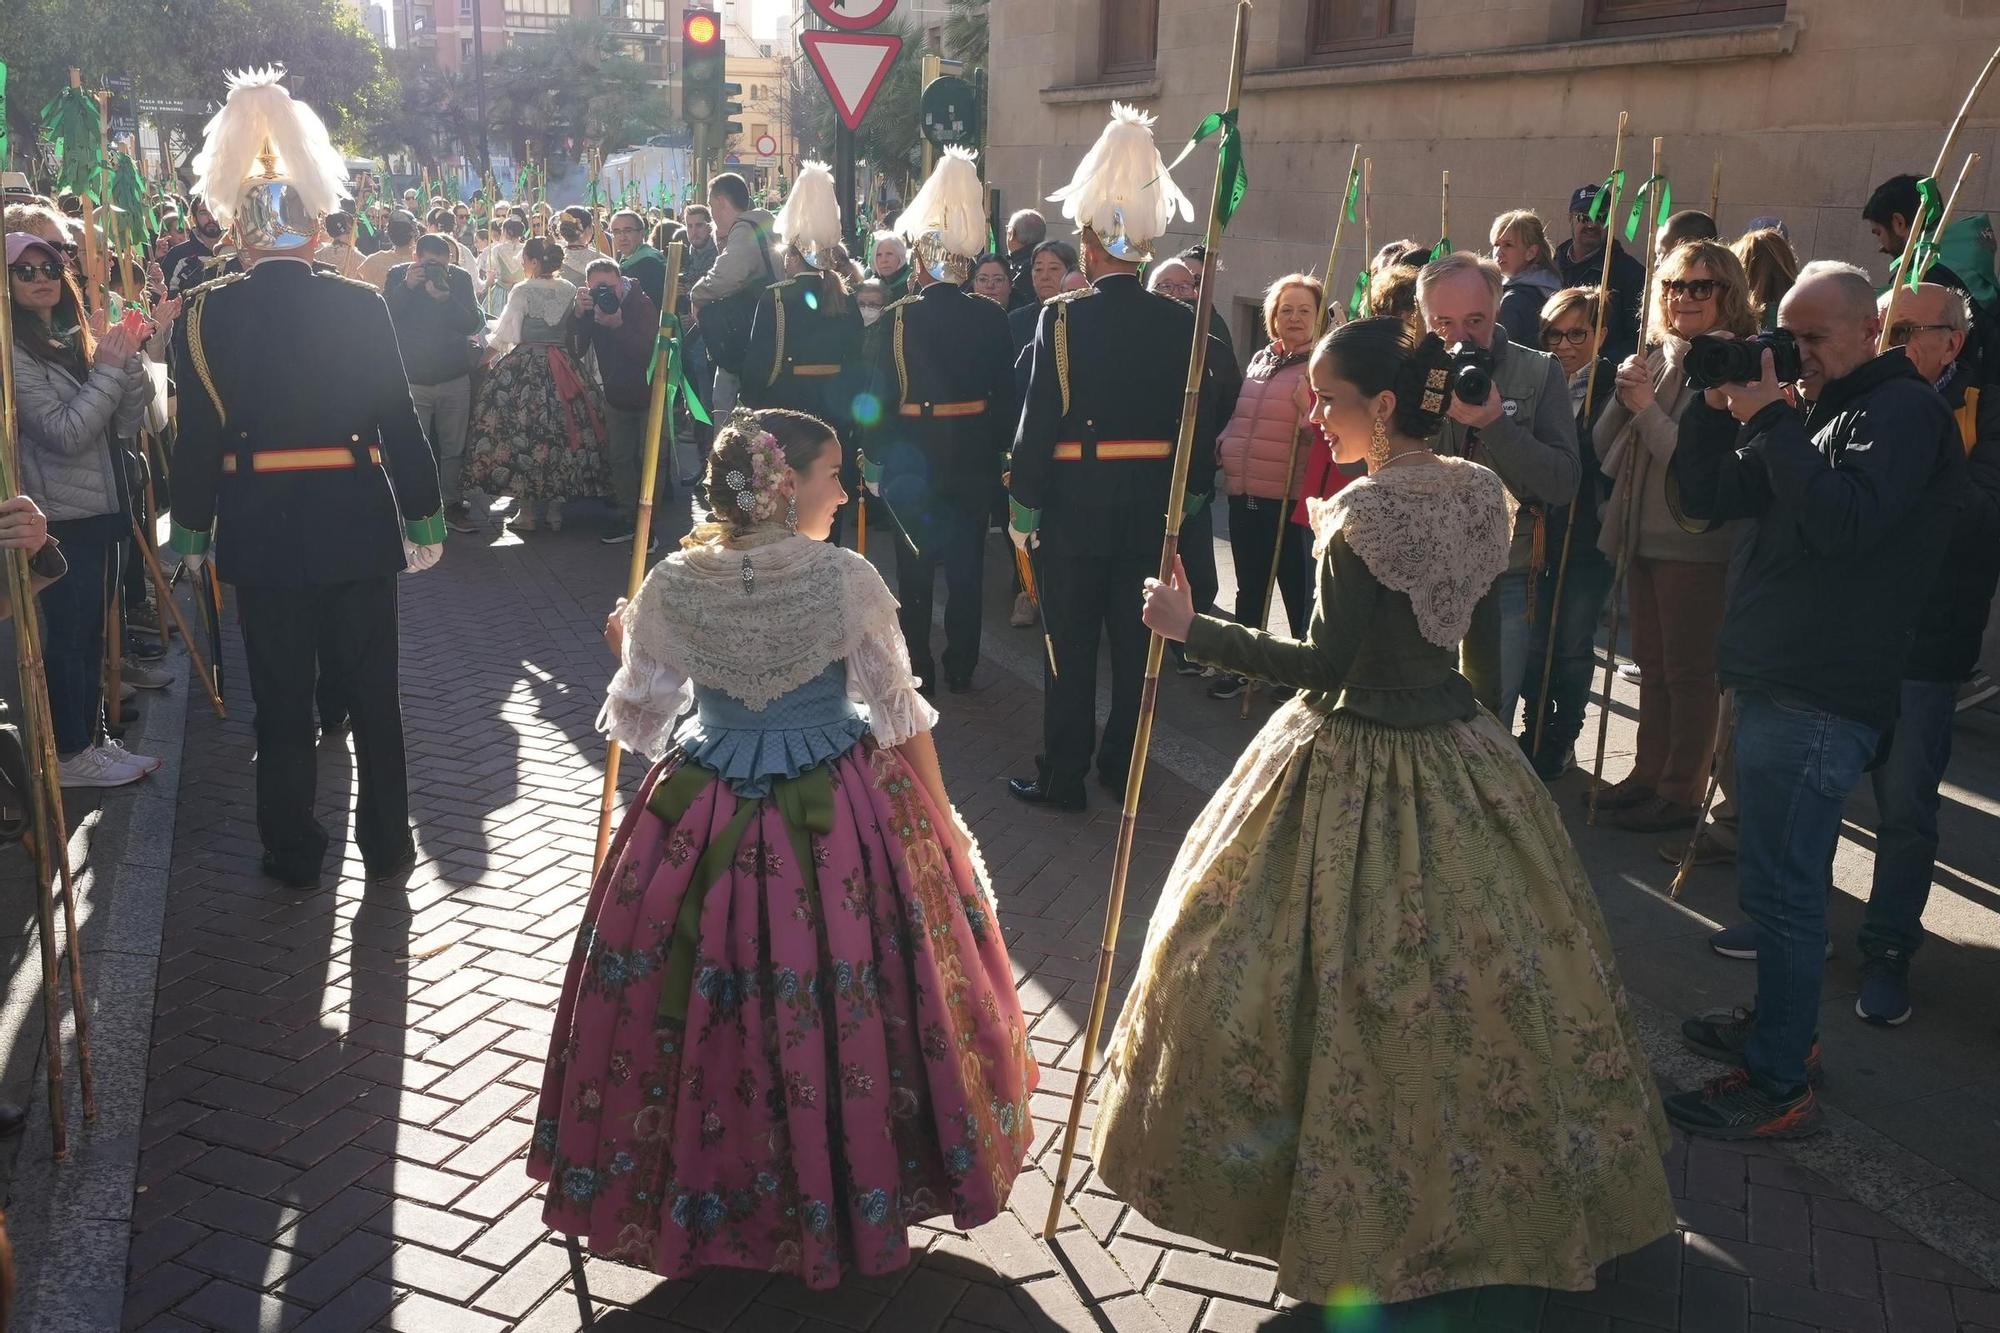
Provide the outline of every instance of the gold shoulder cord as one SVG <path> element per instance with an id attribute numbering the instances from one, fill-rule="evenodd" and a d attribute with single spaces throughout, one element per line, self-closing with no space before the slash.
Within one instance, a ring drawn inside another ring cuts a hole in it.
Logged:
<path id="1" fill-rule="evenodd" d="M 226 410 L 207 362 L 202 334 L 202 324 L 206 299 L 205 295 L 196 298 L 187 314 L 187 338 L 190 354 L 195 370 L 214 406 L 220 425 L 227 425 Z"/>
<path id="2" fill-rule="evenodd" d="M 1055 351 L 1057 371 L 1060 385 L 1062 414 L 1066 417 L 1070 409 L 1069 344 L 1067 321 L 1070 305 L 1066 302 L 1058 306 L 1055 333 Z"/>
<path id="3" fill-rule="evenodd" d="M 782 291 L 773 291 L 772 296 L 774 308 L 775 334 L 775 344 L 772 365 L 767 381 L 767 387 L 775 384 L 782 372 L 785 361 L 786 319 L 786 304 Z"/>
<path id="4" fill-rule="evenodd" d="M 909 395 L 909 380 L 905 356 L 903 312 L 896 308 L 892 339 L 894 356 L 899 382 L 900 402 L 907 402 Z"/>

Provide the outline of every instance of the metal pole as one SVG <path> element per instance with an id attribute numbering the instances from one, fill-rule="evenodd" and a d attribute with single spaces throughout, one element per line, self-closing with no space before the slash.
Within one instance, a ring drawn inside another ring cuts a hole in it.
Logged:
<path id="1" fill-rule="evenodd" d="M 645 576 L 662 435 L 666 422 L 666 410 L 672 357 L 679 330 L 674 318 L 685 245 L 677 240 L 669 245 L 666 256 L 666 274 L 660 311 L 638 506 L 628 578 L 627 600 L 636 599 Z M 610 843 L 622 748 L 615 738 L 609 741 L 602 793 L 593 874 L 602 872 Z"/>
<path id="2" fill-rule="evenodd" d="M 490 168 L 488 134 L 483 74 L 484 70 L 483 47 L 483 9 L 487 0 L 472 0 L 471 9 L 473 40 L 473 67 L 472 74 L 475 97 L 479 158 L 482 177 Z"/>
<path id="3" fill-rule="evenodd" d="M 1090 1011 L 1080 1050 L 1080 1063 L 1043 1235 L 1052 1238 L 1056 1232 L 1083 1108 L 1090 1084 L 1090 1070 L 1107 1003 L 1126 885 L 1136 830 L 1138 806 L 1149 749 L 1165 642 L 1158 633 L 1152 633 L 1128 774 Z M 1218 153 L 1215 188 L 1204 240 L 1208 263 L 1204 265 L 1195 305 L 1190 354 L 1172 478 L 1166 508 L 1159 578 L 1168 581 L 1174 573 L 1208 340 L 1206 335 L 1213 303 L 1212 279 L 1220 271 L 1222 155 Z M 1237 1 L 1226 110 L 1235 111 L 1240 104 L 1250 0 Z"/>

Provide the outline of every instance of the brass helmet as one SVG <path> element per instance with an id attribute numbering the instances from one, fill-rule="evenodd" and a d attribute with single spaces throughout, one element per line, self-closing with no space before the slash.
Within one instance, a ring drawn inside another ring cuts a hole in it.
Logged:
<path id="1" fill-rule="evenodd" d="M 228 99 L 205 128 L 203 148 L 194 161 L 195 191 L 206 200 L 218 224 L 232 231 L 239 246 L 261 251 L 284 252 L 308 249 L 315 241 L 320 218 L 348 196 L 346 165 L 319 116 L 309 105 L 294 99 L 282 84 L 282 66 L 230 74 Z"/>

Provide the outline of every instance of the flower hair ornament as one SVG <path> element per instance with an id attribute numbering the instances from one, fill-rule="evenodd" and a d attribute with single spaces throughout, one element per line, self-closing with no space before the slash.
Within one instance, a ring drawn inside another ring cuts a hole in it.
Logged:
<path id="1" fill-rule="evenodd" d="M 783 512 L 788 528 L 796 529 L 796 501 L 791 474 L 782 449 L 770 432 L 758 429 L 754 418 L 746 414 L 733 423 L 745 438 L 750 470 L 732 469 L 724 476 L 736 517 L 753 525 L 773 522 Z M 742 580 L 746 594 L 751 590 L 754 580 L 754 570 L 747 550 L 742 561 Z"/>

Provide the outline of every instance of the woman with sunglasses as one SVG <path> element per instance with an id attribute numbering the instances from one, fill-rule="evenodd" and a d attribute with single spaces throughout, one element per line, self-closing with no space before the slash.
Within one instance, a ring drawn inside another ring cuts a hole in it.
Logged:
<path id="1" fill-rule="evenodd" d="M 1646 338 L 1652 350 L 1626 359 L 1617 370 L 1615 397 L 1595 426 L 1594 440 L 1605 473 L 1615 479 L 1598 548 L 1612 561 L 1627 558 L 1632 657 L 1640 670 L 1640 709 L 1635 765 L 1628 778 L 1598 794 L 1597 806 L 1619 827 L 1636 832 L 1670 832 L 1694 827 L 1713 746 L 1720 703 L 1715 659 L 1724 609 L 1727 566 L 1737 533 L 1732 523 L 1693 533 L 1679 524 L 1665 494 L 1668 465 L 1677 444 L 1680 418 L 1694 396 L 1684 388 L 1684 365 L 1690 340 L 1703 335 L 1746 338 L 1759 330 L 1759 315 L 1741 263 L 1728 248 L 1712 240 L 1693 240 L 1676 247 L 1659 262 Z"/>
<path id="2" fill-rule="evenodd" d="M 124 441 L 137 433 L 153 389 L 139 350 L 154 329 L 150 322 L 94 327 L 84 319 L 82 296 L 50 243 L 27 233 L 9 233 L 6 248 L 15 340 L 13 349 L 23 490 L 39 502 L 69 564 L 69 573 L 39 596 L 45 624 L 44 661 L 61 784 L 71 788 L 110 788 L 135 782 L 159 768 L 161 761 L 127 752 L 114 741 L 100 739 L 103 640 L 109 601 L 118 585 L 118 547 L 130 534 Z M 170 319 L 177 303 L 169 301 L 159 311 Z"/>
<path id="3" fill-rule="evenodd" d="M 1567 287 L 1552 294 L 1540 312 L 1539 346 L 1557 360 L 1566 378 L 1577 417 L 1580 475 L 1575 505 L 1551 508 L 1545 525 L 1550 545 L 1535 585 L 1536 607 L 1522 687 L 1524 713 L 1522 743 L 1537 774 L 1550 783 L 1574 767 L 1575 744 L 1582 730 L 1594 656 L 1594 633 L 1612 582 L 1612 565 L 1598 550 L 1602 503 L 1610 484 L 1598 464 L 1590 430 L 1612 400 L 1616 369 L 1601 353 L 1604 337 L 1597 327 L 1598 287 Z M 1551 630 L 1556 634 L 1554 667 L 1545 667 Z M 1538 715 L 1541 719 L 1539 746 L 1535 747 Z M 1565 542 L 1569 553 L 1565 568 L 1561 555 Z"/>

